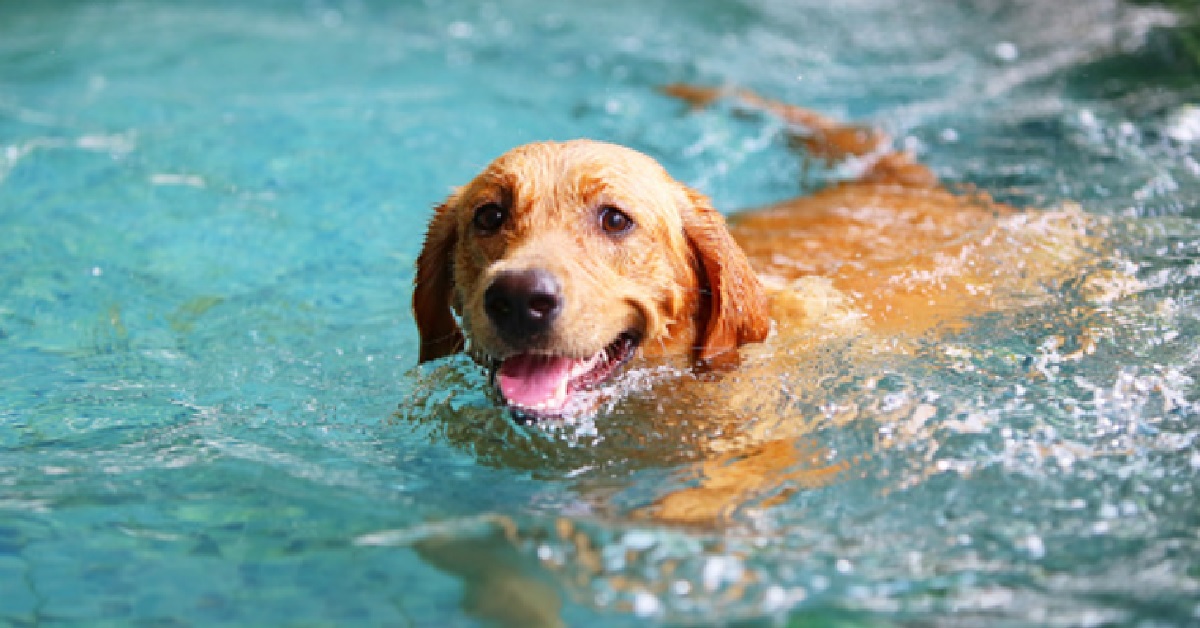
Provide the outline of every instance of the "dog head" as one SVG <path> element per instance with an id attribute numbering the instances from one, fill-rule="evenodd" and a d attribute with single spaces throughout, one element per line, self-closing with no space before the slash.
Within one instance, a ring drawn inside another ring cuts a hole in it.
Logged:
<path id="1" fill-rule="evenodd" d="M 421 337 L 422 363 L 465 349 L 480 364 L 495 369 L 495 382 L 507 405 L 528 416 L 560 416 L 575 393 L 609 380 L 632 357 L 686 355 L 702 362 L 729 362 L 743 343 L 762 341 L 769 329 L 766 298 L 758 278 L 707 199 L 671 178 L 653 159 L 625 147 L 584 140 L 561 143 L 537 143 L 518 147 L 503 155 L 436 209 L 418 262 L 412 303 Z"/>

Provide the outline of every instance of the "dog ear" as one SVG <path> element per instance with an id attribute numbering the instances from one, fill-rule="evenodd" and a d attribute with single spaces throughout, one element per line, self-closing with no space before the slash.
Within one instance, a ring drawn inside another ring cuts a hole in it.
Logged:
<path id="1" fill-rule="evenodd" d="M 417 260 L 413 294 L 413 308 L 421 340 L 419 358 L 422 363 L 458 352 L 464 347 L 464 337 L 451 310 L 451 301 L 453 294 L 453 252 L 457 239 L 457 230 L 452 202 L 448 201 L 436 208 L 428 229 L 422 250 Z"/>
<path id="2" fill-rule="evenodd" d="M 682 213 L 684 231 L 694 258 L 703 293 L 696 345 L 696 357 L 705 364 L 732 362 L 736 365 L 736 349 L 746 343 L 763 341 L 770 329 L 768 301 L 762 284 L 742 251 L 727 230 L 723 216 L 713 208 L 707 197 L 687 188 L 688 206 Z"/>

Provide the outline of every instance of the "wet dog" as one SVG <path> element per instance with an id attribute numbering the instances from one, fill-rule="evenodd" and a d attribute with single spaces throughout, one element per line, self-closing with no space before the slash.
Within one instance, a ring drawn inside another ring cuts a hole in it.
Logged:
<path id="1" fill-rule="evenodd" d="M 890 140 L 877 130 L 839 123 L 812 111 L 766 100 L 748 92 L 675 85 L 664 90 L 698 108 L 725 97 L 741 106 L 783 118 L 809 157 L 856 165 L 858 176 L 806 196 L 724 218 L 705 196 L 676 180 L 649 156 L 621 146 L 586 140 L 522 145 L 502 155 L 437 208 L 417 263 L 413 305 L 421 339 L 422 363 L 463 351 L 490 372 L 496 400 L 523 421 L 551 421 L 631 405 L 632 428 L 686 450 L 694 479 L 625 515 L 693 526 L 719 526 L 747 503 L 768 506 L 794 490 L 832 482 L 849 467 L 807 439 L 812 420 L 786 408 L 807 386 L 819 386 L 817 347 L 837 346 L 841 357 L 866 373 L 880 356 L 906 352 L 913 340 L 959 330 L 972 316 L 1047 302 L 1062 282 L 1081 278 L 1102 243 L 1089 233 L 1094 219 L 1071 207 L 1048 211 L 1023 211 L 995 202 L 984 193 L 951 192 L 910 155 L 892 150 Z M 561 601 L 547 582 L 516 566 L 510 554 L 520 535 L 512 522 L 500 521 L 496 535 L 475 540 L 432 538 L 415 545 L 428 561 L 464 578 L 473 611 L 501 622 L 556 624 Z M 613 383 L 625 372 L 663 363 L 674 367 L 650 394 L 624 395 Z M 610 438 L 595 455 L 662 465 L 661 451 L 637 439 L 624 451 Z M 600 510 L 612 490 L 601 486 L 579 491 Z M 578 541 L 579 564 L 599 569 L 595 550 Z M 1120 281 L 1095 281 L 1096 299 L 1120 293 Z M 1077 341 L 1080 353 L 1091 351 L 1092 337 Z"/>
<path id="2" fill-rule="evenodd" d="M 587 140 L 534 143 L 509 150 L 437 208 L 417 264 L 413 305 L 420 333 L 422 363 L 463 350 L 489 370 L 500 401 L 522 418 L 536 420 L 595 411 L 595 391 L 631 364 L 671 358 L 723 372 L 741 363 L 747 347 L 771 339 L 747 368 L 769 371 L 782 365 L 768 354 L 791 349 L 812 331 L 908 338 L 959 325 L 969 316 L 1047 296 L 1043 286 L 1068 274 L 1089 245 L 1080 211 L 1023 212 L 993 201 L 986 194 L 955 194 L 940 186 L 931 171 L 907 154 L 890 150 L 891 141 L 877 130 L 840 123 L 806 109 L 769 101 L 750 93 L 675 85 L 665 90 L 697 107 L 726 97 L 789 121 L 810 155 L 827 160 L 856 160 L 860 176 L 809 195 L 734 216 L 728 224 L 705 196 L 674 179 L 654 159 L 626 147 Z M 714 395 L 737 394 L 725 386 Z"/>

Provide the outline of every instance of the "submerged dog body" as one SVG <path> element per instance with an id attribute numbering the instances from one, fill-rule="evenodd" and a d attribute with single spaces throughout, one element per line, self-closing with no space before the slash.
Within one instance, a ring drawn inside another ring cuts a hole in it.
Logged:
<path id="1" fill-rule="evenodd" d="M 587 140 L 533 143 L 508 151 L 437 208 L 418 261 L 413 303 L 421 338 L 421 362 L 463 351 L 494 373 L 493 381 L 504 403 L 527 418 L 556 417 L 595 409 L 585 391 L 611 380 L 631 359 L 668 359 L 722 371 L 739 364 L 739 349 L 772 338 L 741 370 L 767 371 L 784 367 L 772 356 L 792 352 L 815 333 L 908 338 L 959 325 L 970 316 L 1047 299 L 1046 285 L 1076 275 L 1091 243 L 1083 214 L 1077 210 L 1025 212 L 994 202 L 985 194 L 955 195 L 938 185 L 932 173 L 905 153 L 889 152 L 887 138 L 871 129 L 839 124 L 813 112 L 737 91 L 732 97 L 806 129 L 800 137 L 810 154 L 832 160 L 854 157 L 863 165 L 861 176 L 802 197 L 724 219 L 705 196 L 676 181 L 653 159 L 629 148 Z M 671 85 L 666 92 L 700 106 L 731 94 L 707 88 Z"/>
<path id="2" fill-rule="evenodd" d="M 864 165 L 860 177 L 797 199 L 723 218 L 704 196 L 675 180 L 652 158 L 627 148 L 588 140 L 524 145 L 504 154 L 437 208 L 418 260 L 413 304 L 421 338 L 421 362 L 464 351 L 492 373 L 502 402 L 523 417 L 544 418 L 594 412 L 596 396 L 588 391 L 612 380 L 626 364 L 692 365 L 653 392 L 622 397 L 635 421 L 652 416 L 657 422 L 650 434 L 671 441 L 693 461 L 694 480 L 655 496 L 629 514 L 668 523 L 707 526 L 723 523 L 748 503 L 768 506 L 796 489 L 825 485 L 845 475 L 853 465 L 808 440 L 815 417 L 798 416 L 788 401 L 805 395 L 804 386 L 818 387 L 831 352 L 866 374 L 889 351 L 906 352 L 910 340 L 955 329 L 972 316 L 1047 301 L 1053 287 L 1070 280 L 1085 289 L 1097 242 L 1089 234 L 1092 222 L 1079 210 L 1019 211 L 979 194 L 956 195 L 937 185 L 934 174 L 902 153 L 889 152 L 885 136 L 865 128 L 840 125 L 818 114 L 738 92 L 739 101 L 806 128 L 800 138 L 812 156 L 835 160 L 854 156 Z M 522 610 L 520 622 L 557 617 L 558 595 L 509 565 L 505 547 L 469 542 L 444 543 L 435 540 L 416 547 L 432 563 L 463 576 L 480 608 Z M 730 93 L 676 85 L 667 92 L 699 106 Z M 628 448 L 606 440 L 607 456 L 634 461 L 645 446 L 639 434 Z M 1095 289 L 1119 297 L 1122 283 L 1100 275 Z M 580 491 L 603 503 L 613 489 L 603 482 Z M 647 464 L 667 464 L 656 449 Z"/>

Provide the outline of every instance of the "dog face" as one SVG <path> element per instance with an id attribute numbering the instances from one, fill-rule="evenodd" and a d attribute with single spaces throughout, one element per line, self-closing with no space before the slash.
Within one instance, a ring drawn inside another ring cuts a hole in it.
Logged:
<path id="1" fill-rule="evenodd" d="M 562 143 L 540 143 L 517 147 L 499 158 L 437 209 L 418 262 L 413 304 L 422 339 L 421 362 L 465 349 L 478 363 L 495 369 L 495 382 L 506 403 L 527 416 L 560 416 L 575 394 L 610 379 L 632 357 L 688 355 L 707 362 L 727 357 L 741 344 L 764 339 L 769 325 L 762 286 L 725 228 L 724 220 L 703 197 L 672 179 L 654 160 L 631 149 L 584 140 Z"/>

